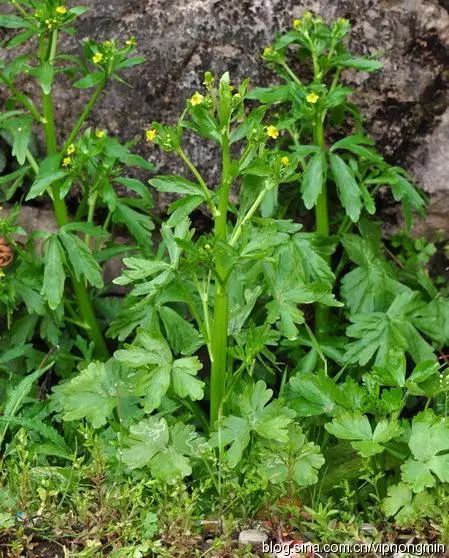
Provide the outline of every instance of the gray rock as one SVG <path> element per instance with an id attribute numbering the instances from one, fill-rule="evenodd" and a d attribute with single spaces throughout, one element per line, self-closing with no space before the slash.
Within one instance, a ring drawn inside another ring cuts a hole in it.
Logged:
<path id="1" fill-rule="evenodd" d="M 268 539 L 267 534 L 261 531 L 254 529 L 247 529 L 249 530 L 244 530 L 240 532 L 238 541 L 240 546 L 245 546 L 249 545 L 258 550 L 262 550 L 262 546 Z"/>
<path id="2" fill-rule="evenodd" d="M 184 106 L 185 98 L 200 88 L 204 71 L 211 70 L 218 74 L 229 69 L 234 81 L 250 76 L 254 85 L 266 85 L 275 79 L 260 60 L 261 49 L 272 41 L 275 32 L 289 27 L 293 18 L 308 8 L 328 19 L 341 16 L 350 17 L 354 26 L 351 40 L 353 50 L 360 54 L 372 54 L 381 50 L 385 68 L 375 75 L 347 73 L 347 81 L 359 90 L 357 100 L 367 118 L 367 125 L 389 161 L 407 166 L 432 198 L 431 215 L 423 229 L 430 230 L 441 227 L 449 232 L 449 218 L 447 214 L 447 161 L 449 157 L 448 125 L 445 115 L 449 105 L 449 17 L 447 0 L 300 0 L 190 0 L 111 0 L 104 2 L 84 0 L 93 9 L 78 22 L 78 38 L 91 37 L 100 40 L 112 38 L 123 40 L 132 35 L 136 36 L 140 51 L 148 61 L 138 69 L 128 71 L 129 88 L 114 82 L 92 115 L 91 124 L 103 127 L 125 139 L 141 138 L 145 128 L 152 119 L 172 123 Z M 61 83 L 55 96 L 58 110 L 58 122 L 66 131 L 86 101 L 89 92 L 72 90 Z M 193 142 L 189 147 L 193 158 L 213 184 L 217 174 L 217 164 L 214 151 L 207 145 Z M 162 171 L 177 171 L 177 163 L 173 157 L 141 142 L 138 148 L 144 155 L 155 161 Z M 63 46 L 67 52 L 77 52 L 77 42 L 69 36 Z M 25 81 L 22 85 L 33 94 L 33 87 Z M 158 205 L 166 204 L 166 198 L 161 198 Z"/>

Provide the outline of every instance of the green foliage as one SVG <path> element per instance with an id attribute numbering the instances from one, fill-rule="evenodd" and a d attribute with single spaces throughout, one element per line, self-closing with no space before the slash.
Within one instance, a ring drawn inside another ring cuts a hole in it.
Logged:
<path id="1" fill-rule="evenodd" d="M 0 151 L 1 201 L 23 200 L 0 224 L 0 247 L 9 259 L 0 275 L 0 319 L 4 331 L 0 340 L 0 382 L 11 386 L 1 397 L 0 438 L 8 479 L 19 480 L 18 470 L 25 471 L 16 494 L 22 505 L 31 490 L 40 497 L 39 517 L 47 505 L 80 507 L 82 482 L 92 487 L 99 501 L 126 486 L 140 507 L 145 498 L 161 498 L 139 520 L 140 535 L 124 536 L 124 549 L 108 548 L 111 555 L 143 555 L 152 551 L 168 492 L 185 499 L 198 508 L 198 518 L 236 516 L 261 512 L 273 517 L 274 499 L 305 502 L 288 518 L 299 533 L 306 527 L 329 537 L 332 516 L 354 528 L 357 518 L 378 523 L 386 517 L 402 526 L 415 526 L 438 516 L 437 501 L 449 482 L 448 376 L 438 357 L 449 344 L 449 301 L 427 269 L 436 247 L 409 234 L 414 214 L 424 214 L 425 200 L 403 169 L 387 163 L 363 130 L 362 120 L 345 79 L 345 70 L 372 72 L 382 68 L 379 59 L 355 57 L 348 48 L 349 21 L 341 19 L 329 24 L 308 12 L 262 53 L 282 83 L 250 90 L 248 80 L 232 85 L 229 74 L 204 76 L 204 89 L 190 95 L 177 122 L 168 125 L 154 121 L 146 132 L 146 141 L 177 158 L 185 173 L 151 175 L 155 165 L 133 152 L 134 142 L 123 144 L 104 130 L 84 126 L 109 79 L 124 83 L 123 72 L 145 60 L 134 55 L 135 41 L 83 41 L 81 56 L 59 54 L 58 33 L 75 34 L 73 23 L 86 9 L 65 7 L 54 1 L 17 0 L 15 14 L 0 15 L 0 26 L 19 31 L 6 43 L 9 49 L 38 38 L 38 51 L 0 65 L 0 80 L 10 96 L 0 117 L 0 134 L 7 151 Z M 92 95 L 66 138 L 56 129 L 53 94 L 63 74 L 77 89 L 92 89 Z M 16 224 L 21 206 L 35 202 L 53 204 L 56 229 L 29 235 Z M 374 218 L 379 190 L 403 206 L 405 228 L 392 238 L 384 238 L 381 226 Z M 217 158 L 218 178 L 187 152 L 192 142 L 199 142 Z M 152 217 L 153 191 L 171 195 L 167 215 L 156 230 Z M 102 268 L 115 256 L 124 261 L 121 275 L 108 285 Z M 23 74 L 36 80 L 40 98 L 32 99 L 17 88 Z M 192 213 L 200 211 L 210 219 L 210 230 L 198 232 Z M 0 506 L 0 523 L 11 529 L 11 506 Z M 45 155 L 40 159 L 36 141 L 44 136 Z M 344 491 L 342 509 L 333 509 L 333 500 Z M 41 474 L 52 480 L 37 486 L 34 476 Z M 78 203 L 73 215 L 67 212 L 75 195 Z M 116 239 L 123 232 L 129 236 L 125 246 Z"/>

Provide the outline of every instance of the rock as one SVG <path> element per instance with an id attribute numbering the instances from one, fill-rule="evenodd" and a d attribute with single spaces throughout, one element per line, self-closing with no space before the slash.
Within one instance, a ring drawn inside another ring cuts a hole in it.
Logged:
<path id="1" fill-rule="evenodd" d="M 253 549 L 258 550 L 262 550 L 263 543 L 267 542 L 268 538 L 267 534 L 261 531 L 254 529 L 248 529 L 240 532 L 238 540 L 240 546 L 245 546 L 250 545 Z"/>
<path id="2" fill-rule="evenodd" d="M 180 113 L 188 96 L 201 87 L 204 70 L 211 70 L 218 74 L 228 69 L 235 81 L 250 76 L 253 85 L 265 85 L 276 79 L 261 61 L 260 50 L 273 40 L 275 32 L 289 27 L 293 18 L 308 9 L 320 14 L 327 20 L 340 16 L 348 17 L 354 26 L 351 38 L 352 49 L 360 55 L 381 51 L 385 69 L 373 75 L 346 73 L 346 80 L 359 90 L 356 99 L 367 118 L 367 126 L 389 161 L 406 166 L 431 196 L 431 217 L 423 228 L 443 228 L 449 233 L 449 217 L 443 214 L 447 204 L 448 177 L 445 161 L 449 159 L 449 135 L 445 114 L 449 107 L 449 17 L 447 0 L 341 0 L 334 2 L 322 0 L 229 0 L 222 2 L 218 0 L 110 0 L 105 2 L 84 0 L 92 9 L 78 21 L 78 38 L 66 37 L 62 46 L 70 54 L 79 50 L 77 40 L 89 36 L 101 41 L 111 38 L 122 40 L 134 34 L 140 51 L 148 59 L 144 65 L 127 73 L 130 88 L 118 83 L 112 84 L 92 115 L 91 124 L 105 128 L 124 139 L 141 138 L 144 129 L 153 119 L 172 123 Z M 70 89 L 61 80 L 55 95 L 58 123 L 67 131 L 86 102 L 90 92 Z M 191 142 L 188 150 L 205 175 L 214 183 L 218 173 L 215 153 L 205 142 Z M 138 147 L 141 153 L 155 161 L 162 171 L 176 172 L 179 168 L 175 158 L 141 142 Z M 22 84 L 32 96 L 38 90 L 25 80 Z M 167 198 L 159 198 L 160 210 L 164 209 Z M 1 58 L 13 55 L 0 49 Z"/>

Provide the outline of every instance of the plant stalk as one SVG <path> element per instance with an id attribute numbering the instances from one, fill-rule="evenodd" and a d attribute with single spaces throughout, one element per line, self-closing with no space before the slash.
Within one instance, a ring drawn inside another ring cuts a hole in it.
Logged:
<path id="1" fill-rule="evenodd" d="M 317 200 L 315 211 L 315 228 L 316 232 L 325 237 L 329 237 L 330 232 L 329 223 L 328 203 L 327 184 L 324 180 L 322 191 Z M 328 308 L 317 302 L 315 309 L 315 332 L 318 337 L 326 330 L 328 322 Z M 325 145 L 323 120 L 323 114 L 317 113 L 313 131 L 314 143 L 324 151 Z M 326 256 L 328 263 L 330 263 L 330 257 Z"/>
<path id="2" fill-rule="evenodd" d="M 226 272 L 226 267 L 222 257 L 219 253 L 216 257 L 215 269 L 216 273 L 216 281 L 214 306 L 214 319 L 212 329 L 211 350 L 211 377 L 210 400 L 210 422 L 212 427 L 221 415 L 221 408 L 225 393 L 227 370 L 228 322 L 229 316 L 227 283 L 225 278 Z M 215 219 L 215 236 L 218 243 L 227 243 L 227 216 L 231 177 L 230 168 L 231 164 L 229 140 L 229 133 L 227 129 L 223 134 L 222 148 L 223 152 L 222 161 L 222 178 L 219 196 L 218 214 Z"/>

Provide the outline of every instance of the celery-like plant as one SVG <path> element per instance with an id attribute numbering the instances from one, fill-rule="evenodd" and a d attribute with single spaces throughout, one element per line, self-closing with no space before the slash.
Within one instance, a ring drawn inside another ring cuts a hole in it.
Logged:
<path id="1" fill-rule="evenodd" d="M 364 213 L 372 215 L 376 212 L 375 197 L 380 186 L 389 186 L 396 201 L 402 201 L 407 219 L 412 209 L 422 211 L 426 202 L 410 182 L 406 172 L 397 166 L 389 165 L 375 149 L 372 140 L 364 134 L 359 111 L 349 97 L 354 91 L 345 85 L 342 75 L 345 70 L 373 72 L 383 67 L 377 59 L 357 57 L 348 50 L 345 40 L 350 28 L 349 21 L 341 17 L 330 25 L 307 11 L 301 18 L 294 20 L 292 29 L 276 38 L 274 43 L 263 50 L 263 58 L 282 80 L 282 84 L 253 90 L 250 96 L 272 106 L 276 113 L 276 126 L 283 132 L 278 145 L 292 150 L 300 159 L 301 178 L 299 182 L 301 197 L 306 209 L 315 211 L 315 230 L 323 238 L 348 232 L 353 223 L 358 223 Z M 330 323 L 327 310 L 318 304 L 316 314 L 316 332 L 321 335 L 328 330 Z M 353 129 L 350 134 L 346 133 L 348 126 Z"/>
<path id="2" fill-rule="evenodd" d="M 55 0 L 18 0 L 10 3 L 17 13 L 0 16 L 0 27 L 19 32 L 5 41 L 10 51 L 25 43 L 29 44 L 28 54 L 18 55 L 8 63 L 0 62 L 0 81 L 9 97 L 0 116 L 0 134 L 10 147 L 14 161 L 1 178 L 3 202 L 16 198 L 21 186 L 28 186 L 28 178 L 32 182 L 26 197 L 26 202 L 42 196 L 51 200 L 58 229 L 56 234 L 45 234 L 43 266 L 30 241 L 25 252 L 11 235 L 3 240 L 12 244 L 16 253 L 15 264 L 7 270 L 3 281 L 4 291 L 8 292 L 6 310 L 17 309 L 15 322 L 19 323 L 24 302 L 28 317 L 28 331 L 22 322 L 20 333 L 12 331 L 12 338 L 31 339 L 34 327 L 29 318 L 35 315 L 34 325 L 42 318 L 40 335 L 53 344 L 70 346 L 60 330 L 64 321 L 84 329 L 92 342 L 95 355 L 107 358 L 108 352 L 99 318 L 95 309 L 89 285 L 99 289 L 104 287 L 98 260 L 106 259 L 98 251 L 105 247 L 111 221 L 126 223 L 130 230 L 140 237 L 142 247 L 146 244 L 151 223 L 146 215 L 137 213 L 132 207 L 148 208 L 151 201 L 145 187 L 137 181 L 120 176 L 124 165 L 153 169 L 151 165 L 108 136 L 105 130 L 89 130 L 81 136 L 82 129 L 110 79 L 122 82 L 121 71 L 144 61 L 142 57 L 132 57 L 136 41 L 131 38 L 122 46 L 111 40 L 100 43 L 90 40 L 84 41 L 82 57 L 59 52 L 59 39 L 62 34 L 75 34 L 74 21 L 88 10 L 82 7 L 69 8 Z M 64 136 L 53 100 L 55 87 L 63 76 L 69 79 L 78 90 L 93 89 L 92 94 L 69 132 Z M 142 200 L 118 199 L 112 188 L 113 182 L 119 182 L 139 192 Z M 40 93 L 39 103 L 34 101 L 17 85 L 25 79 L 35 79 Z M 74 216 L 69 215 L 66 199 L 70 191 L 77 191 L 79 206 Z M 107 217 L 103 228 L 94 227 L 95 209 L 101 205 L 107 210 Z M 69 293 L 64 293 L 65 278 L 70 277 L 75 305 L 71 302 Z M 35 140 L 40 130 L 44 139 L 42 160 Z"/>
<path id="3" fill-rule="evenodd" d="M 169 259 L 150 261 L 132 258 L 124 261 L 128 268 L 117 282 L 124 285 L 137 282 L 130 299 L 130 309 L 111 327 L 111 333 L 126 337 L 137 324 L 148 330 L 161 330 L 175 351 L 190 355 L 204 343 L 207 347 L 210 366 L 210 420 L 212 425 L 224 411 L 223 406 L 246 368 L 251 375 L 259 358 L 264 362 L 263 369 L 270 370 L 275 360 L 267 348 L 279 336 L 271 326 L 276 323 L 283 336 L 294 337 L 297 330 L 295 324 L 303 322 L 303 314 L 295 305 L 320 299 L 329 304 L 335 304 L 327 287 L 318 281 L 313 282 L 301 269 L 300 241 L 307 241 L 297 234 L 299 226 L 288 221 L 261 218 L 258 212 L 267 195 L 281 183 L 298 179 L 295 170 L 299 158 L 270 148 L 278 133 L 276 126 L 262 124 L 266 108 L 258 107 L 249 112 L 245 111 L 247 81 L 234 90 L 226 73 L 216 86 L 214 76 L 207 72 L 205 79 L 206 93 L 195 93 L 190 99 L 177 125 L 172 128 L 155 122 L 147 132 L 147 139 L 166 151 L 175 153 L 186 165 L 192 180 L 179 176 L 158 176 L 149 181 L 157 190 L 182 195 L 170 208 L 170 216 L 162 226 L 163 245 Z M 195 165 L 187 154 L 183 138 L 188 131 L 216 145 L 220 153 L 221 176 L 219 185 L 215 190 L 209 185 L 204 172 Z M 202 206 L 210 213 L 214 224 L 210 233 L 197 237 L 188 219 L 191 212 Z M 257 300 L 265 300 L 266 310 L 261 312 Z M 198 331 L 191 325 L 191 319 L 196 323 Z M 136 297 L 145 297 L 136 304 Z"/>

